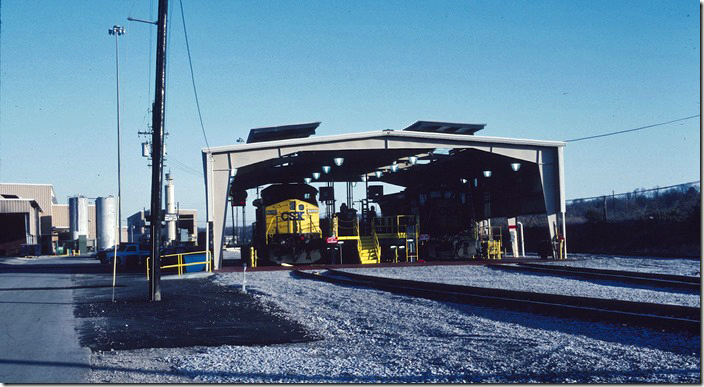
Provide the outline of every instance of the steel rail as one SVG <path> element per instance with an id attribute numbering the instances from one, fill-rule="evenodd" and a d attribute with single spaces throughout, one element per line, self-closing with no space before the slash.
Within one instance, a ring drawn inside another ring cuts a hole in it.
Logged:
<path id="1" fill-rule="evenodd" d="M 522 266 L 544 268 L 546 267 L 551 268 L 557 268 L 570 271 L 578 271 L 592 273 L 609 274 L 629 276 L 635 277 L 656 279 L 666 281 L 672 281 L 685 282 L 697 284 L 701 284 L 701 277 L 681 275 L 658 273 L 630 271 L 591 268 L 574 266 L 558 265 L 550 265 L 531 263 L 518 263 Z"/>
<path id="2" fill-rule="evenodd" d="M 700 308 L 672 305 L 560 295 L 436 283 L 362 275 L 334 270 L 327 270 L 332 275 L 326 275 L 295 270 L 294 274 L 303 278 L 319 280 L 331 283 L 358 287 L 360 286 L 428 299 L 519 311 L 566 318 L 613 323 L 623 325 L 646 327 L 667 331 L 678 331 L 693 334 L 699 334 L 701 326 L 700 315 Z"/>
<path id="3" fill-rule="evenodd" d="M 503 270 L 509 270 L 526 272 L 533 272 L 554 275 L 558 275 L 576 277 L 588 279 L 596 279 L 617 281 L 625 283 L 646 285 L 682 289 L 687 289 L 695 291 L 699 290 L 701 286 L 699 277 L 679 276 L 675 275 L 626 271 L 609 270 L 603 269 L 593 269 L 560 265 L 548 265 L 524 263 L 519 263 L 515 266 L 509 265 L 487 265 L 491 268 L 497 268 Z"/>

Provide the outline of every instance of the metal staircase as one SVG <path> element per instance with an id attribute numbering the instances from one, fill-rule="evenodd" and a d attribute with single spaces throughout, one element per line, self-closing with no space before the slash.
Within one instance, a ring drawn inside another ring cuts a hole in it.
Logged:
<path id="1" fill-rule="evenodd" d="M 380 247 L 378 241 L 375 234 L 370 236 L 360 236 L 358 240 L 358 248 L 360 260 L 361 264 L 380 263 Z"/>

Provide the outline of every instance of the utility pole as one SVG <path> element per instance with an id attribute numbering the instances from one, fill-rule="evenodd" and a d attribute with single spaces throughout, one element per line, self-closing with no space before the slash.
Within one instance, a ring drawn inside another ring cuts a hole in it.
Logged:
<path id="1" fill-rule="evenodd" d="M 161 198 L 163 166 L 163 151 L 165 104 L 165 90 L 166 74 L 165 67 L 166 57 L 168 0 L 159 0 L 157 30 L 155 99 L 152 114 L 152 174 L 151 197 L 151 218 L 150 225 L 151 247 L 150 265 L 152 273 L 149 278 L 149 293 L 151 301 L 161 301 L 160 280 L 160 255 L 162 202 Z"/>
<path id="2" fill-rule="evenodd" d="M 109 35 L 115 35 L 115 48 L 116 54 L 115 58 L 116 64 L 116 81 L 117 113 L 117 166 L 118 188 L 118 193 L 117 197 L 118 203 L 118 210 L 117 214 L 118 220 L 118 246 L 122 241 L 122 231 L 121 233 L 122 225 L 121 210 L 122 206 L 121 197 L 121 176 L 120 145 L 120 89 L 119 66 L 118 36 L 123 35 L 125 31 L 124 27 L 115 24 L 109 31 Z"/>

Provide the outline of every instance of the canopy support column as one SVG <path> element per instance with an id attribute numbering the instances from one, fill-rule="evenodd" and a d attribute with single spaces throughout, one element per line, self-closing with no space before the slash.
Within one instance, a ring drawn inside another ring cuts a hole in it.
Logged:
<path id="1" fill-rule="evenodd" d="M 554 148 L 550 149 L 544 149 L 538 152 L 538 162 L 545 203 L 550 239 L 553 246 L 553 258 L 558 259 L 562 259 L 566 258 L 566 228 L 565 221 L 566 205 L 564 195 L 564 183 L 563 152 L 563 148 Z"/>
<path id="2" fill-rule="evenodd" d="M 219 155 L 215 156 L 211 153 L 205 152 L 203 156 L 206 196 L 206 248 L 210 250 L 210 232 L 212 228 L 212 241 L 213 269 L 217 270 L 222 268 L 222 248 L 224 241 L 224 228 L 227 210 L 227 201 L 230 184 L 230 178 L 234 171 L 230 166 L 229 157 L 226 155 Z"/>

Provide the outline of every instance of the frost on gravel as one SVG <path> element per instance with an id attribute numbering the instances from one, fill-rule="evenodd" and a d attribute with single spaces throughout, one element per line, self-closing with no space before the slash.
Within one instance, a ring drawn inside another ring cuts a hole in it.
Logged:
<path id="1" fill-rule="evenodd" d="M 631 271 L 692 276 L 700 276 L 701 263 L 700 259 L 674 258 L 636 257 L 587 254 L 568 254 L 569 260 L 559 261 L 549 261 L 541 262 L 541 264 L 560 265 L 590 268 Z"/>
<path id="2" fill-rule="evenodd" d="M 620 300 L 691 306 L 700 306 L 700 294 L 692 291 L 683 290 L 679 291 L 645 286 L 639 288 L 625 286 L 621 283 L 610 281 L 596 281 L 580 280 L 555 276 L 537 275 L 529 273 L 519 273 L 493 269 L 483 266 L 419 266 L 415 267 L 380 268 L 375 270 L 363 269 L 344 269 L 350 272 L 382 277 L 412 279 L 419 281 L 434 282 L 490 288 L 526 291 L 530 292 L 560 294 L 571 296 L 578 296 L 602 298 L 611 298 Z"/>
<path id="3" fill-rule="evenodd" d="M 273 303 L 290 318 L 300 322 L 322 339 L 313 342 L 264 346 L 220 346 L 171 358 L 174 369 L 198 382 L 257 383 L 293 382 L 357 383 L 374 382 L 430 382 L 437 383 L 488 382 L 615 383 L 656 382 L 665 383 L 700 383 L 700 338 L 640 329 L 546 317 L 517 312 L 440 302 L 395 295 L 381 291 L 336 285 L 293 277 L 288 271 L 246 273 L 248 290 L 264 303 Z M 224 286 L 241 286 L 242 273 L 220 273 L 214 279 Z"/>

